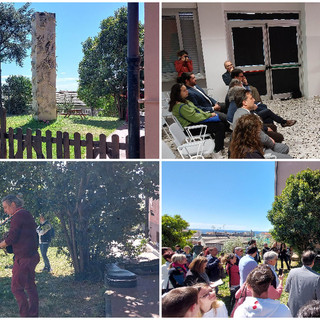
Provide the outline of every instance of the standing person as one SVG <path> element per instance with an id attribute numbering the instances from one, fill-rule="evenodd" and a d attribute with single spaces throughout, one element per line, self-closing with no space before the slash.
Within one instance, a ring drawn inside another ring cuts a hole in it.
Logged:
<path id="1" fill-rule="evenodd" d="M 253 245 L 252 245 L 247 248 L 247 253 L 240 261 L 239 265 L 240 281 L 240 285 L 241 287 L 246 280 L 246 279 L 249 273 L 258 266 L 258 264 L 255 260 L 255 256 L 257 255 L 257 247 Z"/>
<path id="2" fill-rule="evenodd" d="M 257 246 L 256 240 L 252 239 L 248 242 L 248 246 L 247 248 L 248 250 L 249 246 L 253 246 L 258 247 Z M 259 251 L 257 247 L 257 249 L 257 255 L 255 257 L 255 261 L 258 263 L 262 262 L 261 261 Z"/>
<path id="3" fill-rule="evenodd" d="M 285 291 L 289 293 L 288 305 L 293 317 L 296 317 L 298 312 L 301 307 L 311 300 L 320 300 L 320 274 L 312 270 L 313 265 L 314 266 L 316 255 L 313 251 L 308 250 L 302 253 L 302 262 L 303 266 L 300 268 L 295 268 L 290 271 L 286 282 Z"/>
<path id="4" fill-rule="evenodd" d="M 262 246 L 264 246 L 262 250 L 262 256 L 263 258 L 265 253 L 270 251 L 271 250 L 268 246 L 268 243 L 264 243 L 264 245 Z"/>
<path id="5" fill-rule="evenodd" d="M 188 246 L 186 246 L 183 248 L 183 252 L 185 255 L 187 259 L 188 265 L 192 262 L 193 258 L 193 255 L 191 254 L 191 250 L 190 246 L 186 245 Z"/>
<path id="6" fill-rule="evenodd" d="M 291 265 L 293 253 L 293 248 L 291 245 L 287 250 L 288 261 L 289 263 L 290 269 L 291 267 Z"/>
<path id="7" fill-rule="evenodd" d="M 236 310 L 234 314 L 234 318 L 239 318 L 274 317 L 278 318 L 283 317 L 292 317 L 289 308 L 285 305 L 280 303 L 280 301 L 269 298 L 269 289 L 273 276 L 273 274 L 269 267 L 265 265 L 261 265 L 251 271 L 246 280 L 248 288 L 253 292 L 253 296 L 247 296 L 245 300 Z"/>
<path id="8" fill-rule="evenodd" d="M 195 256 L 197 256 L 202 252 L 203 248 L 202 243 L 201 245 L 201 241 L 198 241 L 198 243 L 192 247 L 194 248 L 192 249 Z"/>
<path id="9" fill-rule="evenodd" d="M 226 269 L 227 274 L 229 275 L 229 279 L 230 299 L 230 314 L 233 309 L 235 302 L 235 295 L 238 290 L 240 287 L 240 279 L 239 268 L 237 264 L 236 266 L 236 258 L 235 254 L 229 254 L 227 258 Z"/>
<path id="10" fill-rule="evenodd" d="M 47 256 L 47 252 L 52 238 L 53 229 L 52 225 L 48 222 L 43 215 L 40 215 L 40 224 L 37 228 L 36 230 L 39 236 L 39 241 L 40 251 L 45 264 L 45 265 L 42 271 L 45 271 L 50 272 L 51 268 L 49 260 Z"/>
<path id="11" fill-rule="evenodd" d="M 169 276 L 168 271 L 169 273 L 169 267 L 172 261 L 171 262 L 172 255 L 173 257 L 173 252 L 167 252 L 163 254 L 163 258 L 165 259 L 166 263 L 161 266 L 162 280 L 162 294 L 171 290 L 173 287 L 170 281 L 169 280 Z"/>
<path id="12" fill-rule="evenodd" d="M 279 256 L 281 261 L 281 266 L 282 270 L 284 266 L 283 264 L 283 261 L 285 261 L 286 265 L 288 270 L 290 270 L 290 267 L 288 261 L 287 251 L 287 247 L 285 243 L 281 243 Z"/>
<path id="13" fill-rule="evenodd" d="M 236 257 L 236 263 L 234 264 L 239 265 L 239 262 L 242 257 L 243 253 L 243 248 L 241 247 L 235 247 L 234 249 L 234 253 Z"/>
<path id="14" fill-rule="evenodd" d="M 192 61 L 193 60 L 189 59 L 188 52 L 184 50 L 182 50 L 177 52 L 178 60 L 175 61 L 175 68 L 178 73 L 178 77 L 180 77 L 182 73 L 187 72 L 192 72 L 193 70 L 193 66 Z"/>
<path id="15" fill-rule="evenodd" d="M 12 273 L 11 290 L 16 299 L 19 306 L 19 312 L 21 317 L 38 317 L 39 302 L 37 288 L 35 282 L 35 266 L 39 263 L 40 259 L 38 252 L 38 240 L 36 230 L 36 224 L 30 212 L 24 209 L 23 208 L 23 202 L 22 198 L 14 195 L 8 195 L 2 199 L 2 203 L 5 213 L 11 217 L 10 229 L 7 237 L 0 244 L 0 248 L 4 248 L 10 245 L 12 245 L 15 258 Z"/>
<path id="16" fill-rule="evenodd" d="M 172 256 L 171 261 L 172 261 L 169 267 L 169 273 L 168 271 L 169 279 L 169 280 L 174 288 L 183 286 L 184 281 L 188 270 L 187 265 L 186 267 L 187 260 L 184 254 L 178 254 L 176 253 Z"/>

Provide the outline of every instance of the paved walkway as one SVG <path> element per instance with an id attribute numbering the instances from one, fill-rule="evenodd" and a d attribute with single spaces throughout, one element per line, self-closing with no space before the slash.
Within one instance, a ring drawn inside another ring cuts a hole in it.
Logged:
<path id="1" fill-rule="evenodd" d="M 121 143 L 125 143 L 126 137 L 129 133 L 128 132 L 128 124 L 127 122 L 121 126 L 116 130 L 109 136 L 107 137 L 107 141 L 110 142 L 112 141 L 112 135 L 118 135 L 119 137 L 119 142 Z M 140 129 L 140 137 L 145 136 L 144 119 L 144 117 L 142 118 Z M 126 154 L 125 150 L 120 150 L 120 159 L 126 159 Z"/>
<path id="2" fill-rule="evenodd" d="M 147 276 L 137 275 L 137 287 L 133 288 L 108 288 L 107 291 L 110 299 L 111 305 L 111 315 L 107 315 L 107 316 L 123 318 L 124 317 L 159 317 L 159 275 L 145 275 Z"/>

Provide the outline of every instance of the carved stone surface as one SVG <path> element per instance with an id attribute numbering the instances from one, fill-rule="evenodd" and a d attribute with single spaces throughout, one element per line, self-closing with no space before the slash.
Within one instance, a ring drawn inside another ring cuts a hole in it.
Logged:
<path id="1" fill-rule="evenodd" d="M 32 51 L 31 55 L 32 61 L 32 84 L 33 102 L 32 106 L 34 113 L 34 117 L 39 120 L 53 120 L 57 118 L 56 99 L 56 57 L 55 30 L 56 22 L 54 13 L 40 12 L 36 12 L 32 18 Z"/>

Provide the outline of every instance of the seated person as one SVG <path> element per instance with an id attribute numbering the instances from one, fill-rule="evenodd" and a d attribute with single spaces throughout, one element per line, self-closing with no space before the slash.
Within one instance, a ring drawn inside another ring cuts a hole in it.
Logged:
<path id="1" fill-rule="evenodd" d="M 238 121 L 240 117 L 246 114 L 249 114 L 256 109 L 255 101 L 250 91 L 246 90 L 241 90 L 235 93 L 235 102 L 238 108 L 233 118 L 233 130 L 235 130 Z M 289 149 L 287 145 L 281 143 L 277 143 L 271 138 L 262 130 L 260 130 L 260 136 L 261 142 L 264 148 L 265 156 L 267 155 L 268 158 L 293 158 L 288 155 Z"/>
<path id="2" fill-rule="evenodd" d="M 264 152 L 260 137 L 260 133 L 262 126 L 262 124 L 258 117 L 252 114 L 248 114 L 240 117 L 234 130 L 232 134 L 232 139 L 230 145 L 230 158 L 235 159 L 242 159 L 249 158 L 264 159 Z"/>
<path id="3" fill-rule="evenodd" d="M 231 124 L 233 122 L 233 118 L 235 111 L 236 113 L 237 108 L 236 104 L 234 100 L 235 93 L 240 90 L 243 90 L 243 87 L 241 81 L 237 79 L 233 79 L 230 81 L 229 88 L 227 95 L 229 101 L 229 105 L 227 115 L 227 122 L 228 120 Z"/>
<path id="4" fill-rule="evenodd" d="M 184 50 L 182 50 L 177 52 L 178 60 L 175 61 L 175 68 L 178 73 L 178 77 L 180 77 L 182 73 L 187 72 L 192 72 L 193 70 L 193 66 L 192 61 L 193 60 L 189 59 L 188 52 Z"/>
<path id="5" fill-rule="evenodd" d="M 200 284 L 194 286 L 194 288 L 197 288 L 199 292 L 199 301 L 200 313 L 200 317 L 212 318 L 216 317 L 217 318 L 226 318 L 228 317 L 228 313 L 225 305 L 223 301 L 217 300 L 216 294 L 214 288 L 204 283 L 200 283 Z"/>
<path id="6" fill-rule="evenodd" d="M 228 87 L 232 79 L 231 78 L 231 73 L 234 68 L 234 67 L 231 61 L 228 60 L 224 62 L 224 66 L 226 70 L 226 71 L 222 76 L 222 78 L 224 82 Z"/>
<path id="7" fill-rule="evenodd" d="M 227 121 L 232 124 L 235 111 L 236 113 L 237 108 L 236 104 L 234 100 L 234 97 L 237 91 L 241 90 L 245 90 L 242 85 L 241 81 L 235 78 L 231 80 L 229 88 L 230 88 L 227 95 L 230 102 L 227 115 Z M 263 131 L 267 133 L 267 135 L 271 137 L 275 142 L 281 143 L 284 139 L 283 135 L 282 134 L 277 132 L 277 127 L 272 123 L 265 123 L 264 119 L 262 118 L 267 116 L 269 114 L 273 115 L 272 114 L 276 117 L 278 117 L 270 110 L 268 109 L 260 111 L 258 114 L 263 122 L 264 122 Z M 256 113 L 255 109 L 253 112 Z M 260 114 L 263 116 L 261 117 Z"/>
<path id="8" fill-rule="evenodd" d="M 200 109 L 194 105 L 191 101 L 187 100 L 188 95 L 188 91 L 185 85 L 181 83 L 176 83 L 171 89 L 169 105 L 169 110 L 177 119 L 180 123 L 183 128 L 197 124 L 205 124 L 207 127 L 207 133 L 214 135 L 215 145 L 215 153 L 219 153 L 224 147 L 225 130 L 225 126 L 221 121 L 217 121 L 211 122 L 211 120 L 216 120 L 217 118 L 215 113 L 205 112 Z M 192 134 L 199 134 L 198 130 L 192 130 Z"/>
<path id="9" fill-rule="evenodd" d="M 239 306 L 237 308 L 234 313 L 234 318 L 244 318 L 267 317 L 274 317 L 278 318 L 283 317 L 292 317 L 289 308 L 278 300 L 275 300 L 268 297 L 268 291 L 270 287 L 273 276 L 271 269 L 265 265 L 260 265 L 251 271 L 248 276 L 246 282 L 248 289 L 252 292 L 253 296 L 247 296 L 243 303 Z"/>
<path id="10" fill-rule="evenodd" d="M 184 280 L 184 285 L 189 286 L 191 286 L 198 283 L 205 283 L 209 284 L 211 283 L 209 278 L 206 272 L 207 258 L 202 256 L 198 256 L 190 263 L 189 268 L 189 270 L 186 275 L 185 282 Z"/>
<path id="11" fill-rule="evenodd" d="M 183 83 L 187 87 L 189 94 L 189 101 L 193 102 L 193 104 L 204 111 L 213 112 L 219 111 L 223 111 L 223 109 L 221 105 L 214 99 L 207 95 L 201 87 L 197 85 L 197 80 L 194 74 L 192 73 L 183 73 L 177 82 L 179 82 Z"/>
<path id="12" fill-rule="evenodd" d="M 172 290 L 163 296 L 162 303 L 162 315 L 164 318 L 169 317 L 179 318 L 188 317 L 194 318 L 199 316 L 200 310 L 198 301 L 198 297 L 199 293 L 197 289 L 192 287 L 183 287 L 177 288 Z"/>
<path id="13" fill-rule="evenodd" d="M 243 86 L 246 90 L 250 90 L 256 102 L 257 106 L 256 112 L 262 119 L 265 124 L 273 124 L 273 120 L 274 121 L 278 123 L 283 127 L 288 127 L 294 125 L 296 122 L 296 120 L 286 120 L 282 118 L 274 113 L 269 109 L 267 107 L 264 103 L 263 105 L 262 102 L 260 95 L 258 91 L 255 87 L 249 85 L 245 76 L 244 75 L 243 71 L 240 69 L 234 69 L 231 73 L 232 80 L 233 79 L 237 79 L 241 81 Z M 273 126 L 273 131 L 277 131 L 274 128 Z"/>

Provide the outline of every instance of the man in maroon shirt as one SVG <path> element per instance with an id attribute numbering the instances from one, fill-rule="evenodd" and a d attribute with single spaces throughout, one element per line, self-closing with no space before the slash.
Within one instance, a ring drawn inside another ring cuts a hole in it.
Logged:
<path id="1" fill-rule="evenodd" d="M 37 289 L 35 282 L 35 266 L 39 263 L 40 259 L 38 252 L 38 239 L 36 231 L 36 224 L 33 217 L 29 212 L 22 208 L 23 204 L 23 200 L 13 195 L 9 195 L 2 199 L 2 203 L 5 213 L 9 215 L 11 222 L 8 236 L 0 244 L 0 248 L 4 248 L 10 245 L 12 245 L 15 257 L 12 274 L 11 290 L 16 299 L 19 306 L 19 312 L 21 317 L 38 317 L 38 307 L 39 303 Z"/>

